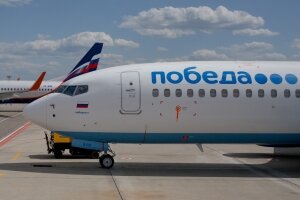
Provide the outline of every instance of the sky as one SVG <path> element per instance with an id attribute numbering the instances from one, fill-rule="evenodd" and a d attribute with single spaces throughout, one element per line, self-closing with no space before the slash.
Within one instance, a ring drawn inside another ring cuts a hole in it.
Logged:
<path id="1" fill-rule="evenodd" d="M 51 79 L 65 75 L 73 68 L 94 42 L 103 42 L 104 46 L 102 52 L 100 64 L 101 68 L 137 63 L 195 60 L 261 60 L 284 61 L 300 61 L 300 55 L 300 0 L 294 0 L 283 1 L 279 0 L 213 0 L 153 0 L 149 1 L 137 0 L 112 0 L 108 1 L 88 0 L 0 0 L 0 79 L 5 79 L 9 74 L 13 79 L 20 78 L 26 80 L 33 80 L 43 71 L 47 72 L 46 79 Z"/>

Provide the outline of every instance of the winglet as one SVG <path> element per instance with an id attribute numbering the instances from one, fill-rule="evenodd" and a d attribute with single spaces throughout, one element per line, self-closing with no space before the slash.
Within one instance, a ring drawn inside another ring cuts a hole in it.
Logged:
<path id="1" fill-rule="evenodd" d="M 42 72 L 41 74 L 31 87 L 29 90 L 30 91 L 35 91 L 39 89 L 43 80 L 45 76 L 46 72 Z"/>

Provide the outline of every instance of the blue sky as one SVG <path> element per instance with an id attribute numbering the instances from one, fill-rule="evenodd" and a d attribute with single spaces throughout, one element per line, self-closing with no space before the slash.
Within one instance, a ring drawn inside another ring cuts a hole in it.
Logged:
<path id="1" fill-rule="evenodd" d="M 83 1 L 77 0 L 0 0 L 0 67 L 2 72 L 0 79 L 4 79 L 7 75 L 24 79 L 33 79 L 38 76 L 41 71 L 46 70 L 48 79 L 66 75 L 95 41 L 104 42 L 104 47 L 102 53 L 101 67 L 107 67 L 135 63 L 166 61 L 197 60 L 278 60 L 291 61 L 300 60 L 300 28 L 299 24 L 300 16 L 300 1 L 296 0 L 283 1 L 279 0 L 243 0 L 213 1 L 179 0 L 165 1 L 159 0 L 143 1 L 139 0 L 123 1 L 112 0 L 108 1 L 90 0 Z"/>

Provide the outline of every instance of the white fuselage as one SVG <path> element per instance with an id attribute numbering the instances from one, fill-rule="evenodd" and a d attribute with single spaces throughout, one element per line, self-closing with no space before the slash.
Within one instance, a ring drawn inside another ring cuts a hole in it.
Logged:
<path id="1" fill-rule="evenodd" d="M 102 142 L 149 143 L 260 143 L 281 144 L 300 144 L 300 79 L 299 62 L 176 62 L 172 63 L 159 63 L 132 65 L 104 69 L 75 78 L 63 84 L 70 86 L 88 85 L 88 92 L 79 95 L 71 96 L 59 93 L 54 93 L 39 99 L 26 107 L 25 114 L 34 122 L 46 128 L 75 138 Z"/>

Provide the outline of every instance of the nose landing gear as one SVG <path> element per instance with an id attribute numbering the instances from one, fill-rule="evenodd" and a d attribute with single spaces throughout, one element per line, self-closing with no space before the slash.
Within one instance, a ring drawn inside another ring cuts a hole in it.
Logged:
<path id="1" fill-rule="evenodd" d="M 99 156 L 99 162 L 102 168 L 109 169 L 112 167 L 113 167 L 114 163 L 114 158 L 112 158 L 116 155 L 115 154 L 111 149 L 109 145 L 108 144 L 103 146 L 107 146 L 107 149 L 104 149 L 103 154 Z M 106 153 L 109 152 L 111 153 Z"/>
<path id="2" fill-rule="evenodd" d="M 99 152 L 99 162 L 102 168 L 108 169 L 114 166 L 114 158 L 115 154 L 111 149 L 108 143 L 104 142 L 100 142 L 90 141 L 86 140 L 72 139 L 72 147 L 80 148 L 84 149 L 88 149 L 93 150 Z"/>
<path id="3" fill-rule="evenodd" d="M 108 169 L 112 167 L 114 164 L 114 160 L 112 156 L 108 154 L 105 154 L 100 157 L 99 158 L 99 162 L 102 168 Z"/>

